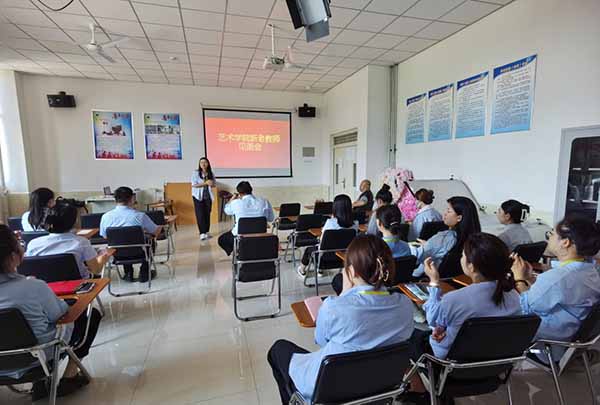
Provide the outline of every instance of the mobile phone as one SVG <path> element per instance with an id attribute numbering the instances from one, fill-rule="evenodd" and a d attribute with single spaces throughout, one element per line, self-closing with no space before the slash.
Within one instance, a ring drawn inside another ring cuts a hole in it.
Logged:
<path id="1" fill-rule="evenodd" d="M 70 306 L 74 305 L 77 301 L 77 299 L 75 298 L 66 298 L 68 299 L 64 299 L 65 303 L 66 303 Z"/>
<path id="2" fill-rule="evenodd" d="M 94 283 L 90 282 L 84 282 L 78 287 L 77 288 L 75 291 L 76 294 L 82 294 L 87 293 L 93 290 L 94 286 Z"/>

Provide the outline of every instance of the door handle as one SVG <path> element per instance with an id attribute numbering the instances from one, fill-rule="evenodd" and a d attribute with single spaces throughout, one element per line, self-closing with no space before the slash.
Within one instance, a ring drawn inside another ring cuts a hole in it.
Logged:
<path id="1" fill-rule="evenodd" d="M 346 181 L 345 177 L 342 181 L 343 187 L 344 189 L 346 186 Z"/>

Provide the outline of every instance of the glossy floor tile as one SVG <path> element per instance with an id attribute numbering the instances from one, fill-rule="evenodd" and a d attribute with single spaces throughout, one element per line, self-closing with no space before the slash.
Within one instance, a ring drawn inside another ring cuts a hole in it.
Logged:
<path id="1" fill-rule="evenodd" d="M 305 288 L 289 263 L 282 266 L 282 309 L 279 317 L 243 323 L 234 317 L 231 293 L 231 262 L 217 246 L 216 237 L 206 241 L 200 241 L 194 227 L 181 227 L 176 234 L 176 254 L 168 265 L 158 265 L 158 278 L 153 281 L 151 294 L 114 298 L 104 292 L 102 296 L 106 311 L 94 346 L 84 362 L 94 378 L 90 385 L 71 396 L 59 399 L 58 404 L 130 405 L 189 404 L 217 405 L 226 404 L 275 404 L 280 403 L 277 388 L 266 360 L 267 349 L 278 339 L 288 339 L 310 350 L 318 349 L 313 340 L 313 330 L 299 327 L 289 305 L 314 294 L 314 288 Z M 514 372 L 512 387 L 514 404 L 543 405 L 556 403 L 551 377 L 537 369 Z M 569 370 L 561 378 L 567 402 L 582 405 L 591 403 L 584 373 Z M 276 311 L 277 305 L 275 297 L 240 302 L 240 313 L 247 316 Z M 497 393 L 457 400 L 457 404 L 507 404 L 506 390 L 502 387 Z M 31 404 L 30 397 L 13 393 L 0 386 L 0 404 Z M 268 291 L 271 283 L 257 283 L 257 285 L 240 285 L 239 295 L 250 295 Z M 133 291 L 146 286 L 121 282 L 113 272 L 114 288 Z M 600 393 L 600 367 L 595 367 L 594 376 L 597 388 Z M 323 293 L 332 293 L 330 287 L 324 287 Z"/>

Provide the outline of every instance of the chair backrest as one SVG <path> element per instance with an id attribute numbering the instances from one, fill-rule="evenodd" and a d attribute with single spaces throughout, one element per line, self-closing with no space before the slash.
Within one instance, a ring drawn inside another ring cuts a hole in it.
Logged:
<path id="1" fill-rule="evenodd" d="M 267 229 L 267 222 L 266 217 L 254 217 L 238 218 L 238 234 L 266 233 Z"/>
<path id="2" fill-rule="evenodd" d="M 145 214 L 157 225 L 166 225 L 166 221 L 165 214 L 163 211 L 159 210 L 149 210 L 151 211 L 146 211 Z"/>
<path id="3" fill-rule="evenodd" d="M 240 238 L 238 246 L 238 254 L 237 256 L 238 260 L 255 260 L 274 259 L 279 256 L 279 240 L 277 236 L 273 234 L 255 237 L 244 237 Z"/>
<path id="4" fill-rule="evenodd" d="M 399 231 L 399 235 L 398 235 L 400 239 L 406 242 L 408 242 L 408 237 L 410 225 L 406 223 L 399 224 L 399 228 L 398 226 Z"/>
<path id="5" fill-rule="evenodd" d="M 414 270 L 417 266 L 417 258 L 414 256 L 405 256 L 394 259 L 395 265 L 395 277 L 393 285 L 396 285 L 400 283 L 404 283 L 412 281 L 412 274 Z"/>
<path id="6" fill-rule="evenodd" d="M 144 232 L 141 226 L 127 226 L 125 227 L 110 227 L 106 229 L 106 236 L 109 247 L 113 246 L 132 245 L 142 245 L 146 243 Z M 131 248 L 118 248 L 115 254 L 115 257 L 143 257 L 144 255 L 142 248 L 136 247 Z"/>
<path id="7" fill-rule="evenodd" d="M 296 224 L 296 231 L 298 232 L 302 231 L 303 232 L 308 231 L 309 229 L 322 227 L 324 222 L 324 216 L 319 214 L 302 214 L 304 215 L 299 215 Z"/>
<path id="8" fill-rule="evenodd" d="M 368 350 L 326 356 L 323 360 L 320 367 L 313 396 L 313 402 L 331 404 L 348 402 L 387 392 L 397 388 L 402 383 L 403 375 L 409 366 L 411 347 L 407 342 Z"/>
<path id="9" fill-rule="evenodd" d="M 542 241 L 538 242 L 526 244 L 522 244 L 515 247 L 514 252 L 520 256 L 526 261 L 532 263 L 538 263 L 547 247 L 547 242 Z"/>
<path id="10" fill-rule="evenodd" d="M 279 216 L 282 217 L 297 216 L 300 214 L 301 208 L 301 204 L 299 203 L 285 203 L 280 205 Z"/>
<path id="11" fill-rule="evenodd" d="M 91 213 L 89 214 L 84 214 L 80 216 L 80 218 L 81 228 L 86 229 L 91 229 L 100 228 L 101 219 L 103 215 L 103 213 Z"/>
<path id="12" fill-rule="evenodd" d="M 349 228 L 347 229 L 343 229 L 327 230 L 322 234 L 320 246 L 320 250 L 339 250 L 346 249 L 352 241 L 356 236 L 356 230 Z"/>
<path id="13" fill-rule="evenodd" d="M 333 202 L 316 202 L 314 206 L 314 209 L 313 213 L 315 214 L 326 215 L 331 215 L 333 211 Z"/>
<path id="14" fill-rule="evenodd" d="M 444 256 L 439 266 L 439 273 L 441 278 L 448 278 L 457 276 L 463 274 L 462 267 L 460 261 L 461 261 L 462 251 L 457 251 L 451 250 Z"/>
<path id="15" fill-rule="evenodd" d="M 592 307 L 591 311 L 586 318 L 582 323 L 575 337 L 574 341 L 579 342 L 587 342 L 592 340 L 596 338 L 600 333 L 600 301 Z"/>
<path id="16" fill-rule="evenodd" d="M 520 315 L 505 317 L 481 317 L 467 319 L 461 327 L 449 351 L 447 358 L 460 363 L 464 363 L 496 360 L 522 356 L 533 340 L 541 321 L 536 315 Z M 453 377 L 466 379 L 492 377 L 509 370 L 511 365 L 481 367 L 470 369 L 456 370 L 452 373 Z"/>
<path id="17" fill-rule="evenodd" d="M 10 230 L 15 231 L 23 231 L 22 222 L 22 218 L 20 217 L 9 217 L 7 223 L 8 221 L 8 226 Z"/>
<path id="18" fill-rule="evenodd" d="M 419 235 L 419 239 L 426 240 L 430 239 L 433 236 L 439 232 L 443 231 L 448 229 L 448 226 L 442 221 L 434 221 L 430 222 L 425 222 L 422 227 L 421 231 Z"/>
<path id="19" fill-rule="evenodd" d="M 11 331 L 8 333 L 0 333 L 0 351 L 7 351 L 28 348 L 36 346 L 38 342 L 29 324 L 18 308 L 7 308 L 5 309 L 0 309 L 0 329 L 4 331 Z M 30 366 L 37 361 L 31 354 L 20 354 L 12 356 L 0 356 L 0 374 L 2 370 L 11 370 L 23 368 Z"/>
<path id="20" fill-rule="evenodd" d="M 26 245 L 31 241 L 34 239 L 45 236 L 49 235 L 49 232 L 45 231 L 29 231 L 25 232 L 21 232 L 21 238 L 25 243 Z"/>
<path id="21" fill-rule="evenodd" d="M 52 282 L 72 280 L 77 280 L 82 278 L 74 255 L 69 253 L 61 254 L 39 256 L 34 256 L 24 257 L 23 261 L 17 269 L 18 273 L 25 276 L 33 276 L 48 283 Z"/>

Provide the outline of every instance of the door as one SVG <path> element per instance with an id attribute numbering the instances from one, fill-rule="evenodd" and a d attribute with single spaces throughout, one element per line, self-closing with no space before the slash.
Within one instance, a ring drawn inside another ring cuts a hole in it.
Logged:
<path id="1" fill-rule="evenodd" d="M 561 152 L 558 193 L 557 200 L 557 211 L 555 215 L 556 222 L 566 215 L 575 214 L 582 215 L 594 220 L 600 220 L 600 212 L 599 208 L 600 200 L 599 196 L 600 184 L 600 127 L 568 130 L 563 132 L 563 141 L 561 147 Z"/>
<path id="2" fill-rule="evenodd" d="M 336 146 L 334 149 L 333 186 L 334 196 L 340 194 L 345 194 L 349 195 L 351 199 L 355 198 L 357 186 L 356 165 L 356 158 L 357 154 L 356 145 L 350 145 L 348 146 Z"/>

